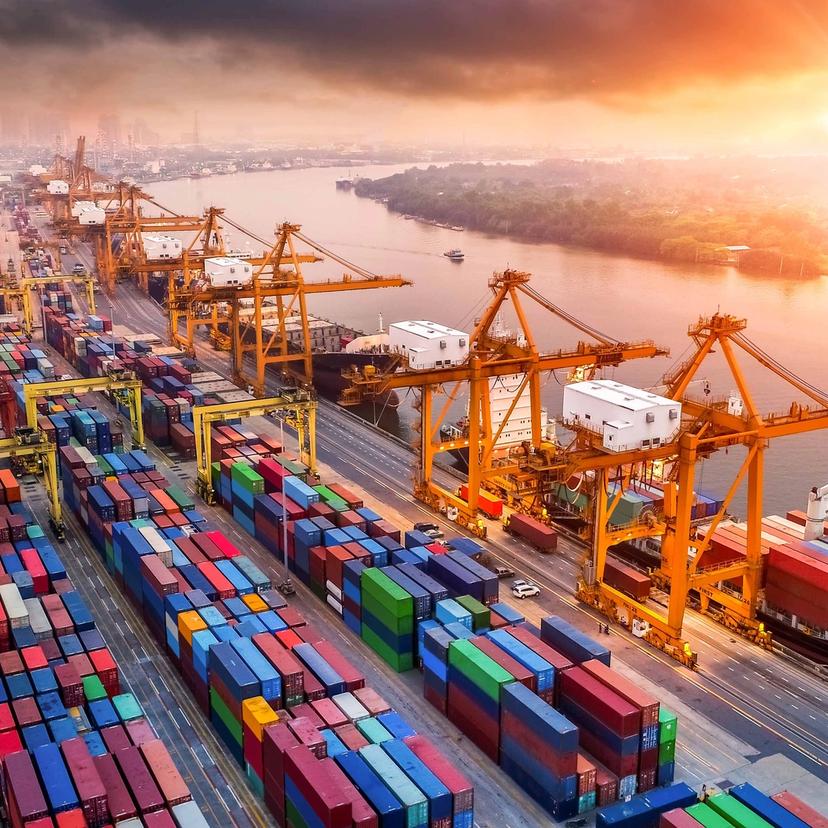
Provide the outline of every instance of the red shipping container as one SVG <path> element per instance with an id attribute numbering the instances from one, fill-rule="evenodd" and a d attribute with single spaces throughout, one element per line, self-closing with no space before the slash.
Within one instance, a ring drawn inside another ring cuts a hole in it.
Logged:
<path id="1" fill-rule="evenodd" d="M 161 792 L 168 807 L 183 803 L 191 799 L 190 791 L 173 762 L 162 740 L 156 739 L 145 743 L 139 748 Z"/>
<path id="2" fill-rule="evenodd" d="M 8 702 L 0 703 L 0 732 L 12 730 L 16 727 L 15 721 L 9 704 Z"/>
<path id="3" fill-rule="evenodd" d="M 13 713 L 18 724 L 22 728 L 29 725 L 36 724 L 42 721 L 42 717 L 36 701 L 33 697 L 27 697 L 14 700 L 11 703 Z"/>
<path id="4" fill-rule="evenodd" d="M 211 560 L 197 565 L 198 569 L 207 579 L 216 591 L 218 597 L 222 599 L 236 596 L 236 591 L 231 583 L 216 567 Z"/>
<path id="5" fill-rule="evenodd" d="M 639 733 L 641 729 L 641 712 L 615 692 L 609 689 L 578 665 L 562 672 L 560 676 L 560 694 L 562 698 L 570 698 L 604 723 L 615 733 L 623 737 Z"/>
<path id="6" fill-rule="evenodd" d="M 122 725 L 112 725 L 101 730 L 100 734 L 109 752 L 113 754 L 132 745 L 125 730 Z"/>
<path id="7" fill-rule="evenodd" d="M 592 659 L 581 663 L 581 668 L 641 711 L 642 717 L 642 728 L 658 724 L 660 703 L 648 693 L 637 686 L 628 679 L 598 660 Z"/>
<path id="8" fill-rule="evenodd" d="M 332 784 L 337 790 L 341 790 L 351 802 L 351 825 L 355 828 L 378 828 L 379 823 L 377 815 L 361 794 L 335 762 L 331 759 L 325 759 L 321 764 L 325 766 L 325 772 L 330 775 Z M 431 821 L 432 828 L 438 828 L 437 822 Z"/>
<path id="9" fill-rule="evenodd" d="M 701 828 L 701 824 L 683 809 L 679 808 L 661 814 L 659 822 L 659 828 Z"/>
<path id="10" fill-rule="evenodd" d="M 821 815 L 816 811 L 793 794 L 787 791 L 783 791 L 772 796 L 773 801 L 780 805 L 792 814 L 807 824 L 811 828 L 828 828 L 828 817 Z"/>
<path id="11" fill-rule="evenodd" d="M 105 686 L 118 688 L 119 684 L 118 668 L 116 663 L 110 652 L 106 647 L 89 652 L 88 656 L 95 671 Z"/>
<path id="12" fill-rule="evenodd" d="M 125 729 L 133 745 L 140 747 L 147 742 L 157 739 L 157 736 L 149 722 L 145 719 L 136 719 L 126 724 Z"/>
<path id="13" fill-rule="evenodd" d="M 282 680 L 282 691 L 285 698 L 303 696 L 304 692 L 304 672 L 301 663 L 269 633 L 260 633 L 252 637 L 253 641 L 280 675 Z"/>
<path id="14" fill-rule="evenodd" d="M 49 588 L 49 578 L 45 568 L 36 549 L 32 548 L 19 551 L 19 556 L 26 569 L 32 577 L 35 595 L 42 595 L 48 592 Z"/>
<path id="15" fill-rule="evenodd" d="M 352 691 L 356 699 L 367 709 L 371 716 L 375 717 L 391 710 L 391 705 L 387 702 L 372 688 L 367 686 Z"/>
<path id="16" fill-rule="evenodd" d="M 91 826 L 99 826 L 106 822 L 108 814 L 106 789 L 93 761 L 87 745 L 83 739 L 78 737 L 64 741 L 60 746 L 69 772 L 71 776 L 82 807 L 83 814 Z"/>
<path id="17" fill-rule="evenodd" d="M 281 630 L 275 633 L 274 636 L 285 648 L 292 650 L 294 646 L 304 643 L 297 633 L 290 629 L 285 630 Z"/>
<path id="18" fill-rule="evenodd" d="M 310 706 L 315 714 L 323 723 L 323 727 L 332 728 L 338 727 L 348 723 L 348 719 L 331 699 L 325 698 L 310 703 Z M 294 708 L 294 714 L 297 708 Z"/>
<path id="19" fill-rule="evenodd" d="M 82 705 L 85 701 L 82 680 L 76 668 L 70 664 L 62 664 L 54 667 L 54 673 L 63 702 L 68 707 L 73 707 Z"/>
<path id="20" fill-rule="evenodd" d="M 144 761 L 138 748 L 130 746 L 119 750 L 113 754 L 124 779 L 127 783 L 140 812 L 148 813 L 163 807 L 164 803 L 163 798 Z"/>
<path id="21" fill-rule="evenodd" d="M 300 626 L 306 623 L 305 619 L 299 611 L 294 607 L 286 606 L 276 611 L 280 618 L 291 628 Z"/>
<path id="22" fill-rule="evenodd" d="M 365 686 L 365 676 L 347 659 L 343 656 L 341 652 L 329 642 L 323 639 L 313 643 L 316 650 L 343 679 L 348 691 L 355 691 Z M 298 628 L 304 638 L 307 626 Z"/>
<path id="23" fill-rule="evenodd" d="M 27 822 L 48 817 L 49 810 L 34 767 L 27 751 L 19 751 L 4 757 L 4 790 L 10 813 L 13 828 L 19 828 Z"/>
<path id="24" fill-rule="evenodd" d="M 174 820 L 169 811 L 165 810 L 160 810 L 144 816 L 144 821 L 146 828 L 177 828 L 177 824 Z"/>
<path id="25" fill-rule="evenodd" d="M 30 672 L 37 669 L 41 669 L 48 666 L 48 662 L 42 649 L 40 646 L 32 646 L 20 650 L 21 655 L 26 669 Z"/>
<path id="26" fill-rule="evenodd" d="M 351 828 L 351 802 L 347 792 L 338 787 L 336 777 L 326 772 L 326 765 L 318 760 L 304 745 L 289 749 L 285 755 L 285 776 L 290 779 L 313 810 L 320 817 L 320 822 L 328 828 Z"/>
<path id="27" fill-rule="evenodd" d="M 350 723 L 334 728 L 334 731 L 337 736 L 349 750 L 356 751 L 370 743 L 354 725 Z"/>
<path id="28" fill-rule="evenodd" d="M 484 714 L 473 698 L 455 683 L 449 682 L 447 693 L 447 716 L 482 752 L 495 762 L 499 762 L 499 740 L 500 732 L 499 721 L 495 720 Z"/>
<path id="29" fill-rule="evenodd" d="M 222 532 L 213 530 L 205 533 L 199 533 L 204 535 L 212 541 L 225 558 L 233 558 L 243 554 Z"/>
<path id="30" fill-rule="evenodd" d="M 327 744 L 323 736 L 319 733 L 319 729 L 309 717 L 300 717 L 300 718 L 289 720 L 287 725 L 304 746 L 310 750 L 316 758 L 321 759 L 327 757 Z"/>
<path id="31" fill-rule="evenodd" d="M 0 763 L 7 756 L 23 749 L 23 744 L 21 740 L 20 732 L 16 729 L 12 729 L 4 732 L 0 732 Z"/>
<path id="32" fill-rule="evenodd" d="M 100 756 L 93 757 L 93 761 L 107 792 L 107 802 L 109 813 L 114 821 L 125 820 L 136 816 L 137 812 L 134 802 L 111 754 L 108 753 Z"/>
<path id="33" fill-rule="evenodd" d="M 472 785 L 462 772 L 457 768 L 424 736 L 418 734 L 403 739 L 407 745 L 452 794 L 453 800 L 453 811 L 455 815 L 474 809 L 474 790 Z"/>
<path id="34" fill-rule="evenodd" d="M 324 720 L 317 712 L 310 701 L 292 707 L 289 712 L 294 719 L 308 719 L 318 731 L 326 727 Z M 320 702 L 329 701 L 326 699 L 319 699 Z"/>

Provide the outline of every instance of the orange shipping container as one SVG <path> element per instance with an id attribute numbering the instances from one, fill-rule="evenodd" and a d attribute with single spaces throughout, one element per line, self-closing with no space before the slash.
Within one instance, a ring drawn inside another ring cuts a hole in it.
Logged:
<path id="1" fill-rule="evenodd" d="M 19 484 L 11 470 L 3 468 L 0 472 L 0 486 L 3 490 L 3 502 L 8 503 L 20 502 L 21 498 Z"/>
<path id="2" fill-rule="evenodd" d="M 149 492 L 158 502 L 160 506 L 164 509 L 165 513 L 170 514 L 176 513 L 180 511 L 178 505 L 162 489 L 156 488 L 149 491 Z"/>

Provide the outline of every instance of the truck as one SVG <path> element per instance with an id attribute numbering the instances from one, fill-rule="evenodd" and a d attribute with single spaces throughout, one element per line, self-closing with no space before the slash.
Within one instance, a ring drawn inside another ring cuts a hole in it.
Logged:
<path id="1" fill-rule="evenodd" d="M 508 533 L 524 540 L 544 554 L 555 551 L 557 547 L 557 533 L 553 528 L 530 516 L 513 512 L 504 519 L 504 529 Z"/>

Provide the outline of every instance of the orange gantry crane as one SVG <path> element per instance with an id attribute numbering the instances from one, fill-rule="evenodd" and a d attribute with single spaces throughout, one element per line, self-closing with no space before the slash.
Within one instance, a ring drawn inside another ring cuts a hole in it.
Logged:
<path id="1" fill-rule="evenodd" d="M 600 450 L 594 434 L 580 430 L 565 459 L 565 474 L 592 472 L 594 476 L 593 527 L 592 550 L 578 586 L 578 596 L 685 663 L 695 664 L 695 655 L 682 636 L 684 610 L 691 592 L 698 594 L 702 611 L 713 611 L 728 628 L 764 646 L 770 646 L 770 637 L 756 616 L 761 596 L 761 532 L 765 450 L 771 439 L 828 428 L 828 394 L 787 370 L 745 335 L 746 321 L 724 313 L 698 320 L 688 331 L 696 346 L 690 358 L 665 377 L 666 396 L 682 403 L 682 426 L 675 441 L 652 449 L 609 454 Z M 661 538 L 660 583 L 670 592 L 666 613 L 648 603 L 641 602 L 603 582 L 607 553 L 616 544 L 646 537 Z M 745 447 L 745 455 L 720 508 L 701 537 L 692 522 L 696 463 L 717 451 L 736 446 Z M 646 480 L 652 463 L 665 463 L 673 467 L 664 488 L 664 515 L 623 526 L 610 526 L 610 519 L 630 476 L 637 475 Z M 707 567 L 701 565 L 716 529 L 726 517 L 733 498 L 747 478 L 746 557 Z M 808 404 L 792 402 L 785 413 L 762 414 L 756 405 L 737 357 L 737 351 L 750 357 L 807 398 Z M 717 350 L 723 354 L 739 393 L 718 399 L 692 397 L 687 390 L 708 355 Z M 725 582 L 741 580 L 741 589 L 730 589 Z M 616 492 L 608 493 L 615 474 Z"/>
<path id="2" fill-rule="evenodd" d="M 344 259 L 303 234 L 299 225 L 284 223 L 278 227 L 275 241 L 261 256 L 246 259 L 252 266 L 251 278 L 240 285 L 214 285 L 201 273 L 199 279 L 190 275 L 180 287 L 173 286 L 168 299 L 171 337 L 189 349 L 194 348 L 194 329 L 200 325 L 227 325 L 233 357 L 234 382 L 251 387 L 256 396 L 264 396 L 267 366 L 280 366 L 283 371 L 302 375 L 307 383 L 313 378 L 312 346 L 307 309 L 307 295 L 404 286 L 412 283 L 398 275 L 386 276 L 375 274 Z M 342 265 L 347 270 L 341 278 L 306 283 L 301 267 L 303 263 L 320 261 L 323 256 Z M 291 342 L 287 326 L 290 318 L 298 318 L 302 337 L 301 343 Z M 276 323 L 268 331 L 266 313 L 268 307 L 276 309 Z M 237 229 L 247 232 L 225 216 L 223 220 Z M 186 323 L 186 339 L 180 336 L 180 324 Z M 298 243 L 302 243 L 311 252 L 299 252 Z"/>
<path id="3" fill-rule="evenodd" d="M 347 378 L 351 383 L 339 402 L 350 407 L 381 396 L 394 389 L 413 387 L 419 391 L 420 441 L 414 494 L 438 512 L 457 513 L 457 523 L 484 537 L 487 530 L 477 516 L 481 486 L 505 493 L 510 501 L 536 500 L 538 492 L 532 481 L 517 494 L 515 477 L 524 470 L 525 456 L 534 454 L 546 444 L 542 429 L 541 380 L 544 372 L 579 369 L 589 371 L 635 359 L 662 356 L 668 352 L 649 341 L 629 343 L 609 338 L 546 299 L 530 286 L 530 274 L 512 269 L 492 275 L 489 286 L 494 296 L 469 338 L 468 356 L 462 364 L 415 371 L 401 355 L 397 370 L 378 373 L 371 369 L 350 372 Z M 531 330 L 521 301 L 528 299 L 593 340 L 579 342 L 574 349 L 541 353 Z M 433 461 L 439 453 L 464 448 L 469 450 L 467 500 L 433 480 Z M 521 396 L 529 389 L 532 443 L 504 456 L 496 456 L 498 441 Z M 513 399 L 497 428 L 492 425 L 489 383 L 497 377 L 519 377 Z M 468 390 L 468 433 L 446 440 L 441 431 L 452 405 L 462 389 Z M 500 332 L 494 322 L 507 301 L 512 304 L 520 329 L 517 334 Z M 434 397 L 443 393 L 446 399 L 435 418 Z"/>

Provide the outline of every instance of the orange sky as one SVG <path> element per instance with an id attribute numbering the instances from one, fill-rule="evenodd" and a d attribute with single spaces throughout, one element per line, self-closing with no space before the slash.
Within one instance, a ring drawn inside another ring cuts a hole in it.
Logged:
<path id="1" fill-rule="evenodd" d="M 0 77 L 0 108 L 5 119 L 44 109 L 61 113 L 74 129 L 95 127 L 99 113 L 118 110 L 125 124 L 140 116 L 170 140 L 189 128 L 198 109 L 203 135 L 212 139 L 355 140 L 609 148 L 619 145 L 644 151 L 816 151 L 828 149 L 828 0 L 365 0 L 239 0 L 229 6 L 225 0 L 72 0 L 0 0 L 0 42 L 8 69 Z"/>

